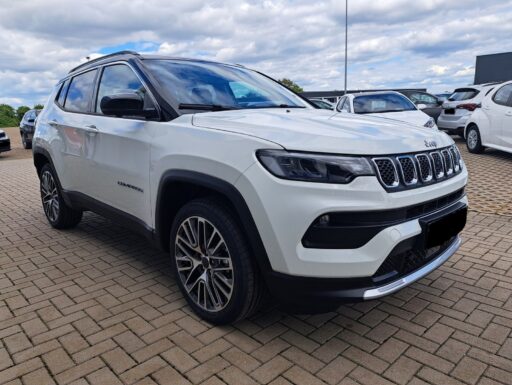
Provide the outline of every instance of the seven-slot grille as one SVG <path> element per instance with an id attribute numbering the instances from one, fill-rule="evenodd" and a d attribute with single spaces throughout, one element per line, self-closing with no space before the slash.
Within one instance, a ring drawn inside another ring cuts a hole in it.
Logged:
<path id="1" fill-rule="evenodd" d="M 459 173 L 462 169 L 462 160 L 459 151 L 454 145 L 440 150 L 430 151 L 413 155 L 402 155 L 383 157 L 378 157 L 372 159 L 377 171 L 377 175 L 382 185 L 387 189 L 395 191 L 429 184 L 449 178 Z"/>

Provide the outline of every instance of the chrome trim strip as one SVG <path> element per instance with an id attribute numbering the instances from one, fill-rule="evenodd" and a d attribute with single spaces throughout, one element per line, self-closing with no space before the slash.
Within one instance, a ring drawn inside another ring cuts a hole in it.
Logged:
<path id="1" fill-rule="evenodd" d="M 433 151 L 429 153 L 429 154 L 432 161 L 433 171 L 437 180 L 438 180 L 445 177 L 444 164 L 444 160 L 442 155 L 441 152 L 437 151 Z M 438 173 L 437 174 L 436 163 L 433 156 L 435 154 L 436 154 L 440 157 L 441 165 L 442 170 Z"/>
<path id="2" fill-rule="evenodd" d="M 363 294 L 363 298 L 366 300 L 374 299 L 388 295 L 401 289 L 422 278 L 440 266 L 454 254 L 459 248 L 461 244 L 461 239 L 458 235 L 454 241 L 443 253 L 426 265 L 412 273 L 386 285 L 372 289 L 366 290 Z"/>
<path id="3" fill-rule="evenodd" d="M 441 152 L 443 164 L 445 165 L 445 175 L 448 176 L 452 175 L 454 172 L 454 165 L 452 157 L 450 151 L 447 149 L 443 149 Z M 447 165 L 446 159 L 444 155 L 445 153 L 447 154 L 449 159 L 450 159 L 450 163 L 451 164 Z"/>
<path id="4" fill-rule="evenodd" d="M 377 175 L 380 181 L 385 187 L 390 188 L 394 188 L 399 187 L 400 183 L 397 168 L 395 164 L 392 159 L 393 158 L 387 157 L 379 157 L 375 158 L 372 158 L 372 162 L 373 162 L 375 166 L 377 171 Z M 392 165 L 394 170 L 395 180 L 393 184 L 391 185 L 386 184 L 383 180 L 381 176 L 381 173 L 378 165 L 376 161 L 378 160 L 388 160 L 391 164 Z"/>

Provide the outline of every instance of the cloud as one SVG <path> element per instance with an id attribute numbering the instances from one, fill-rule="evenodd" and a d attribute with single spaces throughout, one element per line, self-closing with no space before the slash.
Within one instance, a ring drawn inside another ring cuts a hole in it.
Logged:
<path id="1" fill-rule="evenodd" d="M 81 0 L 26 0 L 22 1 L 0 0 L 0 100 L 11 100 L 13 104 L 44 102 L 52 86 L 73 67 L 91 57 L 121 49 L 131 49 L 177 56 L 197 57 L 242 64 L 264 72 L 275 78 L 286 77 L 293 79 L 306 89 L 343 89 L 345 3 L 339 0 L 224 0 L 176 0 L 172 2 L 161 0 Z M 440 92 L 473 82 L 475 55 L 497 52 L 512 51 L 512 9 L 507 2 L 496 0 L 468 0 L 464 1 L 426 0 L 420 2 L 405 0 L 349 0 L 349 88 L 420 87 Z"/>

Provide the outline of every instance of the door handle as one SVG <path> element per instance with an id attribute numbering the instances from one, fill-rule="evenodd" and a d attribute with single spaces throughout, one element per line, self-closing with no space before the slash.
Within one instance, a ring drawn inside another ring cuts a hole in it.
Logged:
<path id="1" fill-rule="evenodd" d="M 59 125 L 60 124 L 56 121 L 52 120 L 53 121 L 48 121 L 48 124 L 53 127 L 58 127 Z"/>
<path id="2" fill-rule="evenodd" d="M 507 116 L 512 116 L 512 111 L 508 111 L 504 114 Z"/>
<path id="3" fill-rule="evenodd" d="M 98 133 L 99 132 L 98 128 L 94 125 L 86 125 L 84 129 L 87 133 L 94 134 Z"/>

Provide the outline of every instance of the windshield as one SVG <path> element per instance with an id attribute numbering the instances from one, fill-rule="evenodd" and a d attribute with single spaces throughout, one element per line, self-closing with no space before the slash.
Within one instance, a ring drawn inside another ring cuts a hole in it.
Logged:
<path id="1" fill-rule="evenodd" d="M 394 112 L 416 110 L 415 105 L 405 97 L 397 94 L 378 94 L 374 95 L 364 95 L 355 97 L 353 102 L 354 108 L 354 112 L 360 114 Z"/>
<path id="2" fill-rule="evenodd" d="M 284 87 L 272 80 L 254 71 L 239 67 L 217 63 L 162 59 L 151 59 L 144 62 L 169 97 L 184 109 L 198 109 L 202 106 L 212 106 L 227 109 L 277 108 L 281 107 L 292 108 L 304 108 L 309 105 L 299 97 Z"/>
<path id="3" fill-rule="evenodd" d="M 479 91 L 474 89 L 468 88 L 470 89 L 459 89 L 455 90 L 453 94 L 447 99 L 450 101 L 458 101 L 471 99 L 475 97 L 479 92 Z"/>

